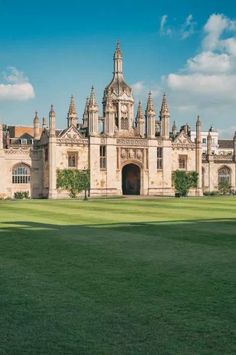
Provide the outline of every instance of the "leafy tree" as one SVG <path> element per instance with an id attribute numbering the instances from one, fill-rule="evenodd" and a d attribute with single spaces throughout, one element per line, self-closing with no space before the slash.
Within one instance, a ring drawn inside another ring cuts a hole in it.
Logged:
<path id="1" fill-rule="evenodd" d="M 68 169 L 64 169 L 62 170 L 58 170 L 57 173 L 57 188 L 61 188 L 66 190 L 69 191 L 70 197 L 74 199 L 77 195 L 77 194 L 84 190 L 85 194 L 85 199 L 87 199 L 87 193 L 89 189 L 90 185 L 90 181 L 89 172 L 88 170 L 80 171 L 81 170 Z"/>
<path id="2" fill-rule="evenodd" d="M 218 185 L 219 191 L 220 193 L 224 195 L 231 193 L 231 186 L 229 182 L 225 180 L 226 181 L 223 181 L 219 182 L 219 187 Z"/>
<path id="3" fill-rule="evenodd" d="M 192 171 L 188 172 L 178 170 L 173 173 L 173 183 L 175 188 L 176 194 L 178 194 L 180 196 L 185 196 L 187 195 L 190 188 L 195 188 L 197 187 L 198 177 L 198 173 L 194 171 Z"/>
<path id="4" fill-rule="evenodd" d="M 90 186 L 90 175 L 88 170 L 83 170 L 85 171 L 80 171 L 80 181 L 81 191 L 84 191 L 84 199 L 87 200 L 88 198 L 88 193 Z"/>

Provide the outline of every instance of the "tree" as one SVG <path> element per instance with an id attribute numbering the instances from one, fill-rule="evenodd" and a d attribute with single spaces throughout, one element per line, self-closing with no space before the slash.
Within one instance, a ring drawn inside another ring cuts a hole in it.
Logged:
<path id="1" fill-rule="evenodd" d="M 188 172 L 178 170 L 174 172 L 172 177 L 174 186 L 175 187 L 176 195 L 182 196 L 186 196 L 187 195 L 190 188 L 195 188 L 197 187 L 198 177 L 198 173 L 194 171 L 192 171 Z"/>
<path id="2" fill-rule="evenodd" d="M 69 191 L 70 197 L 74 199 L 77 195 L 77 194 L 84 190 L 85 194 L 85 199 L 87 199 L 87 190 L 88 192 L 90 186 L 90 182 L 89 171 L 87 170 L 79 171 L 81 170 L 68 169 L 64 169 L 62 170 L 57 170 L 57 188 L 61 188 L 66 190 Z"/>
<path id="3" fill-rule="evenodd" d="M 84 199 L 87 200 L 88 198 L 88 194 L 87 194 L 89 190 L 90 186 L 90 175 L 88 170 L 83 170 L 85 171 L 80 171 L 80 181 L 81 191 L 84 191 Z"/>

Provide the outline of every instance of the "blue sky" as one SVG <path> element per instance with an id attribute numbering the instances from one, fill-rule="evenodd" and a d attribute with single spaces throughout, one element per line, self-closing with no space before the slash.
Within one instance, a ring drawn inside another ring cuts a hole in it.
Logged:
<path id="1" fill-rule="evenodd" d="M 41 116 L 47 117 L 51 102 L 55 106 L 57 126 L 63 128 L 66 124 L 66 117 L 70 95 L 74 93 L 78 113 L 80 118 L 83 111 L 86 97 L 89 93 L 91 85 L 95 86 L 101 113 L 103 89 L 112 78 L 112 58 L 116 41 L 120 39 L 124 60 L 124 67 L 126 82 L 133 86 L 135 98 L 142 101 L 144 107 L 148 91 L 152 89 L 157 113 L 160 106 L 162 93 L 166 91 L 169 101 L 171 121 L 176 120 L 178 127 L 188 121 L 193 128 L 196 115 L 200 114 L 205 130 L 212 124 L 225 136 L 233 136 L 236 124 L 236 6 L 233 1 L 190 0 L 186 1 L 121 1 L 117 2 L 105 1 L 77 1 L 73 0 L 59 1 L 0 0 L 0 121 L 10 124 L 31 124 L 36 109 Z"/>

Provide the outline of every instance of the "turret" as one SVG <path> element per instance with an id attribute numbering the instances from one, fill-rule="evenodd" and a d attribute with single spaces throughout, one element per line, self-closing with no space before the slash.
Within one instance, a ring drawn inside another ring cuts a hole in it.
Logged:
<path id="1" fill-rule="evenodd" d="M 54 110 L 53 105 L 51 105 L 51 109 L 49 113 L 49 132 L 50 136 L 55 136 L 55 114 Z"/>
<path id="2" fill-rule="evenodd" d="M 212 131 L 209 130 L 207 138 L 207 156 L 209 157 L 211 156 L 212 146 L 212 137 L 210 132 Z"/>
<path id="3" fill-rule="evenodd" d="M 196 143 L 197 145 L 201 145 L 201 123 L 200 118 L 201 117 L 197 116 L 196 127 Z"/>
<path id="4" fill-rule="evenodd" d="M 160 113 L 161 129 L 161 135 L 163 139 L 168 139 L 169 137 L 169 118 L 170 116 L 167 101 L 166 95 L 164 93 L 163 98 Z"/>
<path id="5" fill-rule="evenodd" d="M 145 114 L 146 122 L 146 133 L 148 138 L 155 138 L 155 113 L 153 103 L 152 96 L 151 92 L 149 92 Z"/>
<path id="6" fill-rule="evenodd" d="M 233 149 L 234 162 L 236 162 L 236 130 L 234 136 L 233 140 L 233 144 L 234 150 Z"/>
<path id="7" fill-rule="evenodd" d="M 138 134 L 142 137 L 144 137 L 145 133 L 145 123 L 143 114 L 142 109 L 141 102 L 139 101 L 137 112 L 136 119 L 137 130 Z"/>
<path id="8" fill-rule="evenodd" d="M 113 106 L 111 94 L 110 90 L 108 90 L 107 99 L 105 109 L 105 114 L 104 129 L 104 133 L 109 136 L 113 136 L 114 135 L 115 125 L 115 111 Z"/>
<path id="9" fill-rule="evenodd" d="M 95 94 L 94 87 L 92 87 L 90 96 L 88 109 L 89 123 L 89 135 L 93 136 L 98 134 L 98 107 L 96 102 L 96 98 Z"/>
<path id="10" fill-rule="evenodd" d="M 122 54 L 120 48 L 120 44 L 118 40 L 116 47 L 116 48 L 113 59 L 114 61 L 114 73 L 113 71 L 114 76 L 119 77 L 119 79 L 123 78 L 123 65 Z"/>
<path id="11" fill-rule="evenodd" d="M 174 120 L 172 127 L 172 132 L 174 137 L 175 137 L 177 133 L 177 128 L 176 123 Z"/>
<path id="12" fill-rule="evenodd" d="M 84 108 L 83 119 L 82 118 L 83 125 L 82 123 L 83 128 L 87 128 L 88 126 L 88 115 L 89 101 L 89 97 L 87 97 L 86 99 L 85 110 Z"/>
<path id="13" fill-rule="evenodd" d="M 77 127 L 77 115 L 76 111 L 74 98 L 72 94 L 71 98 L 68 112 L 67 119 L 68 127 L 72 126 Z"/>
<path id="14" fill-rule="evenodd" d="M 43 130 L 46 129 L 47 126 L 46 119 L 44 116 L 42 119 L 42 128 Z"/>
<path id="15" fill-rule="evenodd" d="M 40 131 L 39 124 L 39 120 L 37 112 L 35 112 L 35 116 L 33 121 L 34 131 L 34 138 L 35 140 L 39 140 L 40 138 Z"/>

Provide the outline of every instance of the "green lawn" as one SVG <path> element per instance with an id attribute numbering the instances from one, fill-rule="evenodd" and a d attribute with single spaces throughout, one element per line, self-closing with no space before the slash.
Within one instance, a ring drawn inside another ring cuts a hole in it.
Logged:
<path id="1" fill-rule="evenodd" d="M 157 199 L 119 199 L 80 201 L 51 201 L 43 200 L 21 201 L 0 201 L 0 354 L 14 355 L 23 354 L 110 354 L 221 354 L 236 354 L 235 290 L 236 266 L 235 242 L 236 238 L 236 198 Z"/>

